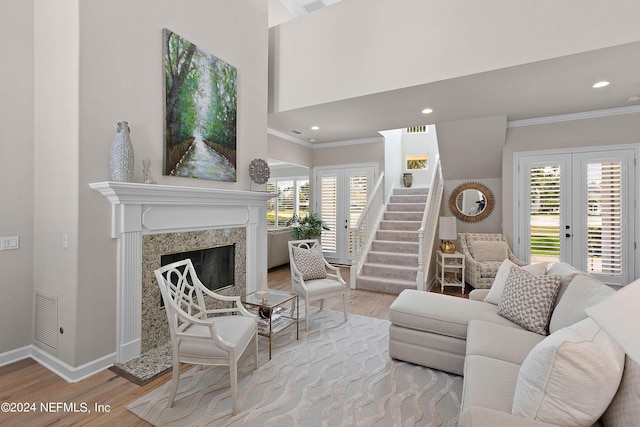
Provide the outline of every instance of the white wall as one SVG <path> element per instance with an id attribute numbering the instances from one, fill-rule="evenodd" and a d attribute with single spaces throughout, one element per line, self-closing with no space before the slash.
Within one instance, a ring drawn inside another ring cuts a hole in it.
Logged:
<path id="1" fill-rule="evenodd" d="M 36 0 L 36 6 L 36 123 L 35 127 L 36 161 L 36 252 L 34 264 L 35 286 L 59 294 L 63 304 L 58 311 L 65 333 L 60 338 L 60 359 L 73 367 L 115 352 L 115 243 L 110 237 L 111 207 L 104 197 L 89 189 L 89 183 L 108 180 L 110 146 L 115 134 L 114 123 L 124 120 L 129 121 L 136 160 L 134 181 L 142 182 L 141 158 L 151 158 L 153 176 L 159 184 L 249 190 L 248 164 L 253 158 L 267 158 L 266 125 L 267 88 L 267 4 L 260 0 L 179 1 L 175 0 L 115 0 L 107 2 L 99 0 Z M 205 50 L 234 65 L 238 71 L 238 177 L 236 183 L 231 183 L 161 176 L 163 137 L 162 28 L 169 28 Z M 61 241 L 63 231 L 70 233 L 70 248 L 63 251 Z"/>
<path id="2" fill-rule="evenodd" d="M 33 81 L 34 47 L 33 2 L 22 0 L 3 0 L 0 4 L 0 49 L 3 53 L 3 65 L 0 69 L 0 127 L 2 134 L 0 141 L 0 157 L 2 164 L 0 171 L 0 236 L 20 236 L 20 250 L 0 251 L 0 271 L 2 275 L 0 282 L 0 354 L 32 343 L 32 330 L 33 254 L 34 249 L 33 224 L 34 183 L 33 179 L 34 133 L 34 96 Z"/>
<path id="3" fill-rule="evenodd" d="M 488 0 L 480 2 L 471 0 L 349 0 L 284 23 L 271 30 L 276 49 L 269 53 L 274 73 L 270 78 L 274 86 L 273 111 L 282 111 L 463 76 L 635 41 L 640 38 L 640 26 L 636 25 L 640 12 L 640 3 L 635 0 L 619 0 L 607 2 L 606 9 L 599 0 Z"/>
<path id="4" fill-rule="evenodd" d="M 385 195 L 386 200 L 389 197 L 393 187 L 402 187 L 402 132 L 399 128 L 394 130 L 382 131 L 380 132 L 385 139 L 384 146 Z"/>
<path id="5" fill-rule="evenodd" d="M 402 130 L 402 150 L 401 167 L 403 173 L 412 173 L 413 177 L 413 182 L 412 186 L 417 187 L 429 187 L 436 157 L 438 153 L 438 142 L 435 125 L 428 125 L 428 133 L 407 134 L 405 129 Z M 425 153 L 428 157 L 427 169 L 423 170 L 410 170 L 406 169 L 406 157 L 409 155 L 421 155 Z"/>
<path id="6" fill-rule="evenodd" d="M 282 138 L 272 134 L 268 134 L 268 158 L 274 159 L 298 165 L 309 167 L 309 168 L 313 166 L 313 149 L 295 142 Z"/>
<path id="7" fill-rule="evenodd" d="M 501 154 L 505 144 L 507 118 L 505 114 L 500 116 L 490 116 L 450 122 L 440 122 L 436 124 L 438 143 L 444 178 L 446 180 L 500 178 L 502 174 Z"/>
<path id="8" fill-rule="evenodd" d="M 383 171 L 384 165 L 385 143 L 381 137 L 379 142 L 366 143 L 360 144 L 331 146 L 331 144 L 320 144 L 321 147 L 314 147 L 313 152 L 313 167 L 366 163 L 378 163 L 379 171 Z"/>
<path id="9" fill-rule="evenodd" d="M 78 307 L 79 199 L 79 59 L 79 27 L 78 22 L 79 0 L 62 0 L 54 3 L 47 0 L 36 0 L 34 19 L 35 41 L 35 125 L 34 129 L 35 141 L 34 172 L 35 185 L 34 244 L 34 289 L 43 290 L 58 296 L 58 326 L 63 329 L 63 334 L 59 332 L 57 358 L 72 366 L 77 365 L 77 332 L 80 321 L 77 316 Z M 96 318 L 83 320 L 88 323 L 100 323 L 102 342 L 96 346 L 104 349 L 110 321 L 107 317 L 103 323 Z M 62 233 L 69 235 L 69 249 L 62 248 Z M 101 305 L 112 305 L 108 300 Z"/>

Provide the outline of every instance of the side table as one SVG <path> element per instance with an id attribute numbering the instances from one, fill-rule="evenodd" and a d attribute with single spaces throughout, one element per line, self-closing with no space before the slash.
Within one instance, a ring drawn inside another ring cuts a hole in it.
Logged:
<path id="1" fill-rule="evenodd" d="M 465 255 L 457 251 L 452 254 L 447 254 L 437 249 L 436 262 L 436 281 L 440 284 L 441 292 L 444 292 L 444 286 L 454 286 L 461 287 L 463 295 L 465 291 Z"/>
<path id="2" fill-rule="evenodd" d="M 296 331 L 296 340 L 300 339 L 298 326 L 299 318 L 299 303 L 297 294 L 289 292 L 277 290 L 269 290 L 268 296 L 264 298 L 258 297 L 255 292 L 249 294 L 242 298 L 242 303 L 250 311 L 258 316 L 258 335 L 269 338 L 269 360 L 271 360 L 272 352 L 272 338 L 290 326 L 295 325 Z"/>

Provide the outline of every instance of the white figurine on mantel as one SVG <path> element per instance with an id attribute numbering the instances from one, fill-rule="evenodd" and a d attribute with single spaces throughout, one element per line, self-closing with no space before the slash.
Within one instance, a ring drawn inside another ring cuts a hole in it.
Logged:
<path id="1" fill-rule="evenodd" d="M 267 282 L 267 278 L 264 274 L 262 277 L 261 283 L 260 290 L 256 291 L 256 296 L 259 298 L 263 299 L 267 298 L 269 294 L 269 290 Z"/>
<path id="2" fill-rule="evenodd" d="M 143 171 L 144 181 L 142 181 L 146 184 L 157 184 L 157 182 L 152 178 L 150 169 L 151 165 L 151 160 L 149 159 L 144 159 L 142 160 L 143 164 Z"/>

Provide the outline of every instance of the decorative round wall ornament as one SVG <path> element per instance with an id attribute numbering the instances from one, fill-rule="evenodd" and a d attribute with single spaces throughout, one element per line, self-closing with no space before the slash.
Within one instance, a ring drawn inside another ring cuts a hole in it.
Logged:
<path id="1" fill-rule="evenodd" d="M 249 174 L 252 181 L 256 184 L 265 184 L 268 180 L 270 176 L 270 170 L 269 166 L 265 160 L 261 159 L 255 159 L 250 162 L 249 168 Z"/>

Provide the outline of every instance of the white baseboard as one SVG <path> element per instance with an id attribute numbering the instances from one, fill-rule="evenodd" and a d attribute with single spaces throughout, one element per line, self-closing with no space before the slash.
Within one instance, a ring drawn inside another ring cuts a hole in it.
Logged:
<path id="1" fill-rule="evenodd" d="M 4 366 L 8 364 L 12 363 L 31 357 L 32 353 L 31 350 L 32 344 L 27 346 L 23 347 L 6 352 L 0 354 L 0 366 Z"/>
<path id="2" fill-rule="evenodd" d="M 107 355 L 78 367 L 73 367 L 60 360 L 43 350 L 34 345 L 30 345 L 24 347 L 0 354 L 0 366 L 2 366 L 22 360 L 29 357 L 31 358 L 68 382 L 73 383 L 80 381 L 112 366 L 116 361 L 116 353 Z"/>

